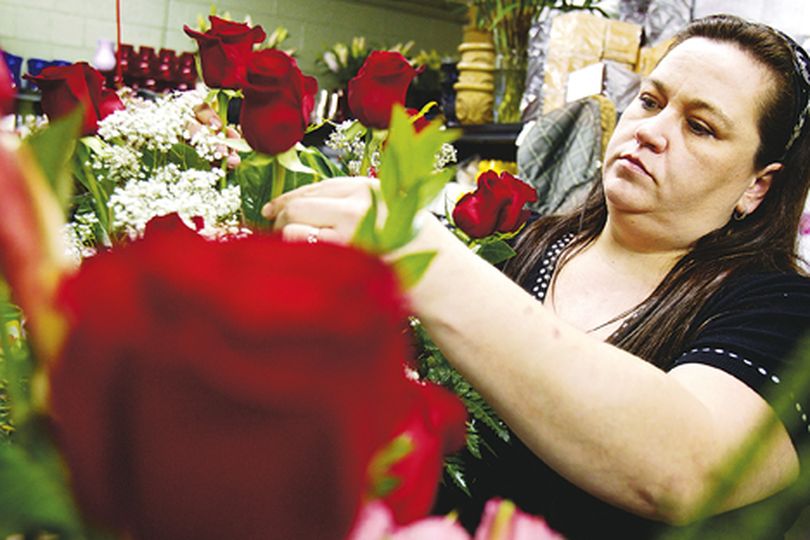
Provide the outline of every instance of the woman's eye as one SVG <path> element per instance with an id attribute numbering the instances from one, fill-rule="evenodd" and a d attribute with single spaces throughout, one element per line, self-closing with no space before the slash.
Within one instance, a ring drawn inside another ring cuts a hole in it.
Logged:
<path id="1" fill-rule="evenodd" d="M 701 136 L 713 136 L 714 134 L 712 130 L 707 126 L 699 121 L 693 120 L 688 120 L 687 123 L 690 131 L 696 135 Z"/>
<path id="2" fill-rule="evenodd" d="M 640 94 L 638 98 L 641 104 L 642 108 L 649 111 L 656 110 L 658 107 L 658 103 L 651 97 L 645 94 Z"/>

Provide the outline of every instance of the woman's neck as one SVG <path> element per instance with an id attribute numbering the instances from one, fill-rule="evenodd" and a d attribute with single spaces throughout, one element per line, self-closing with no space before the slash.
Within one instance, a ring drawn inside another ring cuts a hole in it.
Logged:
<path id="1" fill-rule="evenodd" d="M 659 235 L 639 232 L 638 228 L 627 226 L 632 224 L 624 223 L 620 225 L 608 217 L 605 226 L 589 248 L 611 261 L 630 275 L 643 276 L 652 283 L 659 283 L 672 268 L 689 250 L 689 246 L 684 243 Z"/>

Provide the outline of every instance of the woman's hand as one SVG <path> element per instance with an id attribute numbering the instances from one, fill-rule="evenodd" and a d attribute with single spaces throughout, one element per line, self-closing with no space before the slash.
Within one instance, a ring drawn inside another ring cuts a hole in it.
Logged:
<path id="1" fill-rule="evenodd" d="M 186 127 L 190 135 L 194 137 L 205 125 L 214 131 L 218 132 L 223 129 L 222 122 L 215 110 L 207 103 L 203 103 L 194 107 L 195 121 L 190 121 Z M 229 149 L 226 145 L 222 144 L 217 146 L 217 150 L 222 156 L 226 156 L 226 162 L 228 169 L 234 169 L 240 164 L 241 158 L 235 149 Z M 241 139 L 240 133 L 233 128 L 226 126 L 224 130 L 225 137 L 229 139 Z"/>
<path id="2" fill-rule="evenodd" d="M 378 188 L 378 181 L 372 178 L 360 177 L 342 177 L 329 179 L 316 183 L 307 185 L 282 195 L 265 205 L 261 214 L 273 223 L 274 230 L 280 230 L 285 240 L 315 242 L 322 241 L 345 244 L 350 242 L 361 220 L 368 210 L 371 202 L 370 190 Z"/>

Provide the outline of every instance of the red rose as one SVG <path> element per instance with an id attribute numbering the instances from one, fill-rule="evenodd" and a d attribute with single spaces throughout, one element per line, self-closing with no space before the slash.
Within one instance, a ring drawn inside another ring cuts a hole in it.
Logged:
<path id="1" fill-rule="evenodd" d="M 0 117 L 14 112 L 15 91 L 12 77 L 4 58 L 1 49 L 0 52 Z"/>
<path id="2" fill-rule="evenodd" d="M 407 90 L 412 80 L 418 72 L 414 69 L 403 55 L 397 52 L 379 51 L 373 51 L 366 60 L 356 76 L 348 82 L 348 94 L 349 106 L 354 116 L 366 127 L 378 129 L 388 129 L 394 103 L 404 104 Z"/>
<path id="3" fill-rule="evenodd" d="M 240 114 L 240 120 L 245 140 L 257 151 L 273 155 L 281 153 L 289 149 L 302 139 L 308 125 L 310 116 L 313 109 L 317 83 L 316 79 L 302 74 L 295 60 L 284 52 L 273 49 L 265 49 L 254 54 L 248 64 L 246 82 L 243 89 L 245 95 Z"/>
<path id="4" fill-rule="evenodd" d="M 472 238 L 482 238 L 498 232 L 503 233 L 514 232 L 527 221 L 530 213 L 524 206 L 527 202 L 537 201 L 537 194 L 533 187 L 517 179 L 507 172 L 502 172 L 500 178 L 495 171 L 489 170 L 478 176 L 478 188 L 473 192 L 466 194 L 459 200 L 453 211 L 453 220 L 458 227 Z"/>
<path id="5" fill-rule="evenodd" d="M 136 539 L 297 538 L 342 538 L 349 532 L 361 503 L 369 460 L 376 449 L 391 440 L 414 390 L 401 369 L 406 353 L 403 300 L 392 271 L 379 260 L 354 249 L 330 244 L 284 243 L 277 237 L 258 235 L 225 243 L 208 242 L 186 228 L 174 214 L 148 226 L 144 239 L 85 261 L 77 275 L 64 283 L 60 297 L 72 327 L 66 346 L 50 372 L 52 414 L 58 442 L 65 455 L 80 508 L 95 522 Z"/>
<path id="6" fill-rule="evenodd" d="M 424 517 L 431 509 L 442 474 L 443 456 L 459 449 L 464 445 L 466 428 L 465 424 L 467 417 L 466 409 L 456 396 L 443 388 L 432 384 L 422 385 L 414 385 L 419 390 L 418 401 L 414 403 L 400 431 L 410 438 L 413 448 L 411 452 L 391 467 L 390 474 L 400 480 L 400 484 L 384 498 L 398 524 L 405 524 Z"/>
<path id="7" fill-rule="evenodd" d="M 253 45 L 264 41 L 266 34 L 260 26 L 250 28 L 248 24 L 229 21 L 215 16 L 208 16 L 212 26 L 207 32 L 202 33 L 184 25 L 184 32 L 198 42 L 204 82 L 211 88 L 228 88 L 233 89 L 240 88 L 244 82 L 246 66 L 253 51 Z"/>
<path id="8" fill-rule="evenodd" d="M 98 127 L 98 122 L 113 112 L 125 107 L 114 91 L 104 87 L 104 77 L 94 68 L 85 62 L 80 62 L 65 66 L 53 66 L 45 68 L 37 76 L 25 75 L 26 78 L 36 83 L 41 91 L 41 107 L 51 121 L 71 113 L 79 103 L 84 107 L 84 120 L 82 130 L 82 135 L 90 135 L 95 133 Z"/>

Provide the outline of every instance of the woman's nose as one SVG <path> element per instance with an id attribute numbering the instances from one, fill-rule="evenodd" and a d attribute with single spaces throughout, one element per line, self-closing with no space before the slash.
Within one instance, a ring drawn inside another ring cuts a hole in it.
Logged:
<path id="1" fill-rule="evenodd" d="M 668 141 L 666 134 L 666 120 L 660 112 L 658 115 L 641 121 L 637 126 L 634 133 L 634 137 L 640 146 L 646 147 L 656 152 L 661 152 L 666 149 Z"/>

